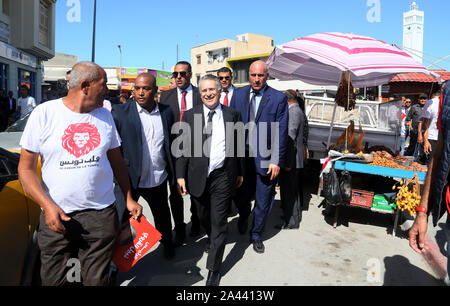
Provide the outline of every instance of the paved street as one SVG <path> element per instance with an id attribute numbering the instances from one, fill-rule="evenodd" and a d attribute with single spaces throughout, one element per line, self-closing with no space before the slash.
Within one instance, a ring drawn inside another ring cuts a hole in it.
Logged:
<path id="1" fill-rule="evenodd" d="M 398 230 L 396 237 L 391 236 L 393 225 L 393 217 L 355 208 L 345 208 L 341 210 L 339 225 L 335 230 L 332 225 L 333 216 L 323 216 L 323 208 L 319 206 L 323 199 L 317 196 L 318 173 L 316 169 L 305 174 L 308 183 L 305 190 L 306 201 L 309 205 L 303 214 L 300 230 L 281 231 L 273 227 L 280 222 L 281 211 L 278 191 L 275 205 L 269 218 L 263 238 L 266 249 L 264 254 L 255 253 L 247 235 L 241 236 L 237 230 L 237 214 L 229 218 L 229 238 L 226 246 L 222 271 L 221 286 L 319 286 L 323 285 L 342 286 L 422 285 L 438 286 L 443 284 L 422 255 L 417 254 L 409 247 L 405 232 Z M 169 261 L 164 259 L 162 249 L 159 243 L 132 269 L 126 273 L 118 273 L 117 285 L 130 286 L 157 285 L 182 286 L 204 286 L 208 272 L 205 267 L 207 255 L 204 251 L 207 236 L 203 235 L 195 239 L 188 237 L 184 246 L 177 248 L 175 258 Z M 442 230 L 430 228 L 430 236 L 437 239 L 442 250 Z M 153 222 L 149 208 L 145 201 L 139 200 L 144 207 L 144 214 Z M 190 201 L 185 197 L 185 217 L 187 223 L 190 216 L 189 209 Z"/>

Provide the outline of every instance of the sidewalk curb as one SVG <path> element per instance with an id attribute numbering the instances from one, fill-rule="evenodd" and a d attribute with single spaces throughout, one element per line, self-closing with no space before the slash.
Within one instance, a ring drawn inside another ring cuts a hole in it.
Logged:
<path id="1" fill-rule="evenodd" d="M 438 246 L 434 240 L 427 234 L 425 238 L 425 251 L 421 254 L 428 263 L 434 272 L 435 272 L 439 279 L 444 280 L 447 275 L 447 257 L 442 254 Z"/>

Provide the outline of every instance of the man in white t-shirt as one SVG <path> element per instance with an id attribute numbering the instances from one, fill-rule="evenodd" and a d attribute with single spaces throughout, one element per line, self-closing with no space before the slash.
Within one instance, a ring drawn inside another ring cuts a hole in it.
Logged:
<path id="1" fill-rule="evenodd" d="M 126 166 L 120 151 L 120 139 L 110 112 L 101 106 L 106 92 L 106 72 L 96 64 L 88 62 L 80 62 L 72 68 L 69 93 L 66 97 L 39 105 L 30 115 L 20 143 L 22 147 L 18 171 L 20 180 L 25 190 L 42 208 L 38 238 L 38 244 L 41 251 L 41 277 L 43 285 L 63 285 L 71 281 L 66 278 L 67 264 L 74 251 L 78 254 L 81 270 L 82 281 L 84 285 L 109 285 L 109 267 L 118 227 L 118 220 L 113 189 L 113 176 L 115 176 L 127 200 L 127 208 L 135 219 L 139 218 L 142 212 L 142 207 L 132 199 Z M 40 156 L 42 163 L 42 182 L 41 184 L 35 170 Z"/>
<path id="2" fill-rule="evenodd" d="M 419 162 L 426 165 L 429 165 L 437 143 L 439 132 L 437 127 L 437 123 L 439 114 L 440 92 L 433 93 L 432 99 L 427 102 L 424 107 L 422 111 L 421 118 L 422 122 L 419 125 L 419 143 L 421 143 L 419 157 Z"/>
<path id="3" fill-rule="evenodd" d="M 20 113 L 20 118 L 22 118 L 33 110 L 36 106 L 36 102 L 34 98 L 29 95 L 29 89 L 26 85 L 22 85 L 20 88 L 20 96 L 18 100 L 18 110 Z"/>

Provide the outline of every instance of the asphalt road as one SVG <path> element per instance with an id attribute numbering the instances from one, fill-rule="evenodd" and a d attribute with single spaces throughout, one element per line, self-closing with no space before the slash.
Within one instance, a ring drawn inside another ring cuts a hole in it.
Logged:
<path id="1" fill-rule="evenodd" d="M 278 190 L 275 204 L 267 223 L 263 238 L 266 249 L 265 254 L 256 254 L 249 241 L 249 235 L 239 235 L 237 228 L 237 214 L 229 218 L 229 235 L 223 261 L 221 285 L 226 286 L 387 286 L 407 285 L 441 286 L 443 283 L 421 254 L 417 254 L 409 247 L 406 233 L 398 229 L 396 236 L 392 236 L 393 224 L 393 216 L 376 213 L 361 209 L 349 207 L 342 208 L 337 228 L 333 228 L 333 215 L 325 216 L 323 207 L 319 207 L 323 199 L 317 195 L 318 175 L 318 164 L 309 167 L 305 174 L 305 200 L 307 204 L 303 212 L 300 230 L 277 230 L 274 226 L 280 222 L 281 211 Z M 205 267 L 207 255 L 204 251 L 206 238 L 203 232 L 199 237 L 193 238 L 188 236 L 184 245 L 176 249 L 176 256 L 170 260 L 164 259 L 162 247 L 158 242 L 129 272 L 119 272 L 116 285 L 127 286 L 204 286 L 208 272 Z M 443 250 L 442 231 L 439 227 L 435 229 L 430 227 L 430 236 L 437 239 Z M 152 213 L 142 198 L 139 202 L 144 206 L 144 213 L 153 225 Z M 189 223 L 190 198 L 185 198 L 185 220 Z M 188 223 L 187 232 L 191 228 Z"/>

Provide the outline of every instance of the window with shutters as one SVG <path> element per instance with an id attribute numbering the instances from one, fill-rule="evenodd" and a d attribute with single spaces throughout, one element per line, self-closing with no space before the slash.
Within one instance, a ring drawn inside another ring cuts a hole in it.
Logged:
<path id="1" fill-rule="evenodd" d="M 43 0 L 40 1 L 39 16 L 39 43 L 44 46 L 50 48 L 50 26 L 51 10 L 51 6 L 47 1 Z"/>

